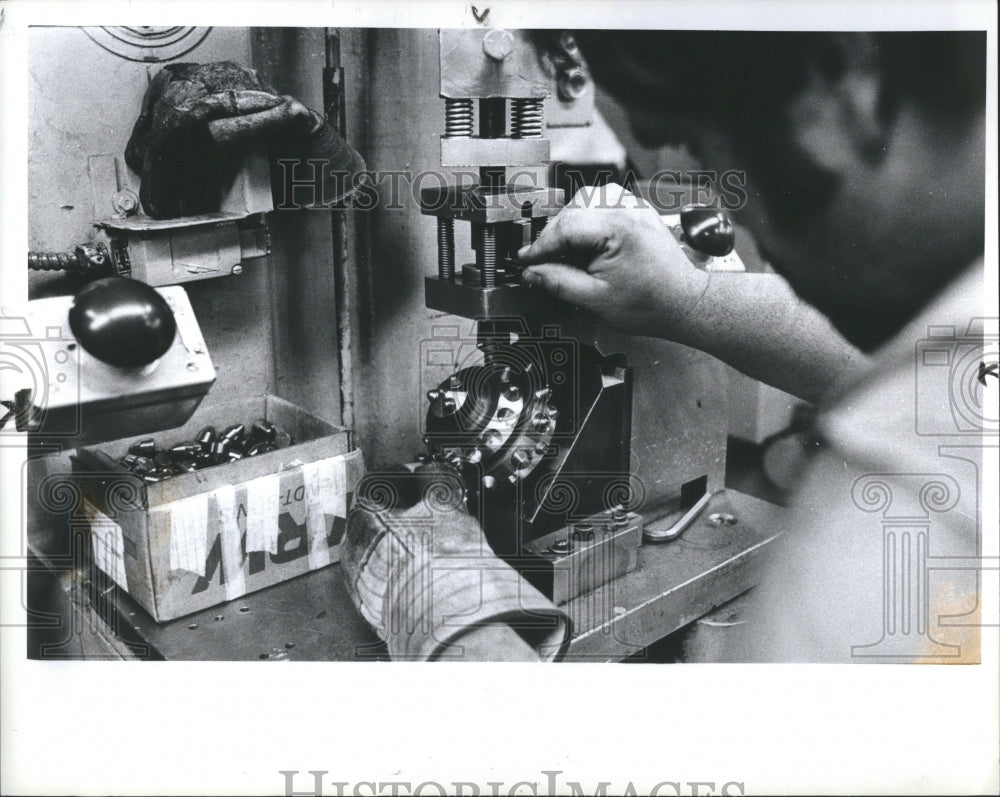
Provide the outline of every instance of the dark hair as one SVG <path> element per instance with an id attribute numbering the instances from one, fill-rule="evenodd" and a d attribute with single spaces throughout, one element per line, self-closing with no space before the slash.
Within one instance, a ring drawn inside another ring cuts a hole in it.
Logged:
<path id="1" fill-rule="evenodd" d="M 860 34 L 825 32 L 658 31 L 641 30 L 607 31 L 575 31 L 576 40 L 596 82 L 625 105 L 656 106 L 679 117 L 707 120 L 729 135 L 740 156 L 767 183 L 779 191 L 767 199 L 778 223 L 793 225 L 819 210 L 833 195 L 837 178 L 797 155 L 784 115 L 787 106 L 805 87 L 812 73 L 834 80 L 848 68 L 850 37 Z M 985 105 L 985 32 L 898 32 L 874 34 L 876 66 L 885 77 L 879 112 L 890 118 L 904 97 L 957 124 L 978 114 Z"/>

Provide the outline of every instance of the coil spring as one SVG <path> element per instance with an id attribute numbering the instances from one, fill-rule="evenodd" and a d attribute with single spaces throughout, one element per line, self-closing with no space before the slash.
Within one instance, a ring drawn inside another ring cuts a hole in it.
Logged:
<path id="1" fill-rule="evenodd" d="M 511 104 L 512 112 L 512 138 L 538 138 L 542 136 L 544 119 L 543 112 L 543 101 L 539 99 L 514 99 Z"/>
<path id="2" fill-rule="evenodd" d="M 453 219 L 447 218 L 438 218 L 437 223 L 439 266 L 439 278 L 444 279 L 453 279 L 455 274 L 454 249 L 454 226 Z"/>
<path id="3" fill-rule="evenodd" d="M 495 228 L 489 224 L 483 224 L 481 228 L 479 246 L 477 252 L 481 278 L 481 284 L 483 288 L 495 288 L 496 274 L 496 243 Z"/>
<path id="4" fill-rule="evenodd" d="M 473 99 L 445 99 L 445 137 L 471 137 L 473 133 Z"/>

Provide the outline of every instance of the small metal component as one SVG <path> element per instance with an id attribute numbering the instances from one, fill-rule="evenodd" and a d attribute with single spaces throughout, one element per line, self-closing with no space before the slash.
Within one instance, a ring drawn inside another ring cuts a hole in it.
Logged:
<path id="1" fill-rule="evenodd" d="M 729 513 L 713 513 L 708 516 L 708 521 L 712 524 L 717 526 L 726 525 L 736 525 L 738 521 L 736 517 Z"/>
<path id="2" fill-rule="evenodd" d="M 255 442 L 262 441 L 273 441 L 277 433 L 277 428 L 267 420 L 262 418 L 255 421 L 251 428 L 251 437 Z"/>
<path id="3" fill-rule="evenodd" d="M 231 445 L 238 440 L 245 430 L 244 424 L 233 424 L 225 429 L 220 438 Z"/>
<path id="4" fill-rule="evenodd" d="M 536 241 L 547 225 L 548 217 L 544 216 L 540 216 L 538 217 L 532 217 L 531 222 L 531 227 L 532 241 Z"/>
<path id="5" fill-rule="evenodd" d="M 284 431 L 278 431 L 275 437 L 273 444 L 277 449 L 284 449 L 294 444 L 294 440 L 290 434 Z"/>
<path id="6" fill-rule="evenodd" d="M 426 397 L 429 402 L 434 402 L 441 398 L 442 394 L 440 390 L 436 389 L 432 389 L 427 392 Z"/>
<path id="7" fill-rule="evenodd" d="M 242 264 L 235 264 L 231 269 L 231 274 L 237 276 L 243 274 L 243 268 Z"/>
<path id="8" fill-rule="evenodd" d="M 471 464 L 475 465 L 482 461 L 483 455 L 482 449 L 475 448 L 470 451 L 466 457 L 466 461 Z"/>
<path id="9" fill-rule="evenodd" d="M 223 440 L 219 440 L 211 444 L 210 450 L 211 460 L 212 464 L 220 464 L 228 460 L 228 453 L 230 448 L 229 444 Z"/>
<path id="10" fill-rule="evenodd" d="M 139 209 L 139 198 L 133 190 L 125 188 L 118 191 L 112 196 L 112 205 L 116 213 L 126 216 L 130 216 L 136 213 Z"/>
<path id="11" fill-rule="evenodd" d="M 139 456 L 136 460 L 132 467 L 133 472 L 141 475 L 142 474 L 150 472 L 156 468 L 155 463 L 147 457 Z"/>
<path id="12" fill-rule="evenodd" d="M 514 50 L 514 36 L 510 31 L 501 29 L 492 29 L 487 32 L 483 39 L 483 51 L 487 56 L 496 61 L 502 61 Z"/>
<path id="13" fill-rule="evenodd" d="M 454 219 L 439 217 L 437 221 L 438 247 L 438 274 L 440 279 L 447 280 L 454 280 L 455 272 L 454 223 Z"/>
<path id="14" fill-rule="evenodd" d="M 547 549 L 547 551 L 557 554 L 567 554 L 571 549 L 571 542 L 567 539 L 560 539 L 550 545 Z"/>
<path id="15" fill-rule="evenodd" d="M 593 540 L 595 536 L 595 530 L 591 524 L 576 524 L 573 529 L 571 536 L 572 540 L 576 542 L 588 542 Z"/>
<path id="16" fill-rule="evenodd" d="M 217 433 L 214 426 L 206 426 L 199 431 L 195 439 L 199 444 L 203 451 L 208 451 L 217 438 Z"/>
<path id="17" fill-rule="evenodd" d="M 564 101 L 570 102 L 580 98 L 586 91 L 589 81 L 586 73 L 580 67 L 571 67 L 560 72 L 557 84 L 557 91 L 560 98 Z"/>
<path id="18" fill-rule="evenodd" d="M 559 415 L 559 409 L 553 405 L 547 405 L 546 411 L 549 418 L 554 421 L 558 419 Z"/>
<path id="19" fill-rule="evenodd" d="M 473 133 L 473 118 L 474 108 L 472 99 L 461 99 L 445 98 L 445 137 L 451 138 L 460 137 L 470 138 Z"/>
<path id="20" fill-rule="evenodd" d="M 512 464 L 518 469 L 522 469 L 528 466 L 532 460 L 532 453 L 529 451 L 520 450 L 513 453 L 511 460 Z"/>
<path id="21" fill-rule="evenodd" d="M 544 124 L 544 114 L 543 103 L 542 99 L 526 98 L 518 98 L 511 101 L 511 123 L 512 137 L 516 139 L 542 138 Z"/>
<path id="22" fill-rule="evenodd" d="M 484 489 L 488 490 L 493 489 L 496 485 L 496 479 L 492 476 L 488 475 L 483 477 L 482 481 L 482 485 Z"/>
<path id="23" fill-rule="evenodd" d="M 535 452 L 540 455 L 544 455 L 548 450 L 548 445 L 543 441 L 539 441 L 535 447 Z"/>
<path id="24" fill-rule="evenodd" d="M 519 400 L 521 396 L 520 388 L 515 384 L 508 384 L 504 390 L 504 395 L 506 399 L 513 402 Z"/>
<path id="25" fill-rule="evenodd" d="M 496 283 L 496 267 L 497 263 L 496 244 L 496 231 L 492 225 L 479 225 L 479 245 L 477 251 L 477 265 L 480 272 L 482 288 L 494 288 Z"/>
<path id="26" fill-rule="evenodd" d="M 201 450 L 201 445 L 193 440 L 185 443 L 176 444 L 169 449 L 170 454 L 175 457 L 194 457 Z"/>
<path id="27" fill-rule="evenodd" d="M 533 417 L 532 424 L 536 431 L 543 432 L 548 431 L 551 426 L 552 421 L 548 418 L 539 414 Z"/>
<path id="28" fill-rule="evenodd" d="M 137 456 L 151 458 L 155 455 L 156 451 L 155 441 L 151 438 L 147 438 L 139 441 L 129 447 L 129 453 Z"/>
<path id="29" fill-rule="evenodd" d="M 76 246 L 74 252 L 46 252 L 28 251 L 28 267 L 32 270 L 62 270 L 79 273 L 92 278 L 111 274 L 110 257 L 107 250 L 103 244 L 86 243 Z"/>

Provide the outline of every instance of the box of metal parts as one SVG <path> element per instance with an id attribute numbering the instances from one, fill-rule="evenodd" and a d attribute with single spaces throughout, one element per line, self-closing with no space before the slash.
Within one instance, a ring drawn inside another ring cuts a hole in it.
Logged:
<path id="1" fill-rule="evenodd" d="M 88 528 L 94 563 L 159 621 L 166 621 L 218 604 L 339 561 L 339 549 L 354 491 L 365 470 L 361 452 L 353 447 L 349 431 L 329 424 L 294 405 L 274 396 L 262 396 L 199 409 L 185 426 L 147 438 L 130 438 L 79 449 L 73 456 L 73 478 L 81 496 L 82 513 L 73 522 Z"/>

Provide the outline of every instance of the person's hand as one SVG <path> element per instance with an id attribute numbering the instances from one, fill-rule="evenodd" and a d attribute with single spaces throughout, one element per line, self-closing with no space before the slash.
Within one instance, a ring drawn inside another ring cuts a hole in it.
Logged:
<path id="1" fill-rule="evenodd" d="M 545 229 L 534 243 L 518 252 L 520 263 L 530 266 L 521 273 L 524 283 L 538 285 L 560 299 L 590 311 L 611 326 L 628 333 L 682 339 L 685 320 L 697 304 L 707 287 L 708 275 L 694 267 L 652 207 L 615 183 L 601 187 L 581 189 Z"/>

